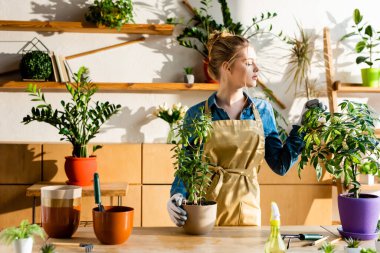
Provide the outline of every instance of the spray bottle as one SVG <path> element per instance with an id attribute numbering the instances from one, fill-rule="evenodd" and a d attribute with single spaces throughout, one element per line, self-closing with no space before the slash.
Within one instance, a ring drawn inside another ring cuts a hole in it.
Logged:
<path id="1" fill-rule="evenodd" d="M 276 203 L 272 201 L 271 206 L 271 218 L 270 222 L 271 228 L 271 232 L 269 237 L 265 245 L 265 253 L 282 253 L 286 252 L 286 248 L 284 243 L 281 237 L 280 230 L 280 215 L 278 207 Z"/>

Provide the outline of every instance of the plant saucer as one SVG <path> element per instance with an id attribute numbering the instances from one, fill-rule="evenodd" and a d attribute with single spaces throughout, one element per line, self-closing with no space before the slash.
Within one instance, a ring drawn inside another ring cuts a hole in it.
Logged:
<path id="1" fill-rule="evenodd" d="M 349 238 L 350 237 L 354 239 L 361 240 L 372 240 L 378 238 L 378 231 L 375 233 L 366 234 L 356 233 L 349 232 L 343 231 L 342 227 L 338 227 L 337 229 L 341 236 L 345 238 Z"/>

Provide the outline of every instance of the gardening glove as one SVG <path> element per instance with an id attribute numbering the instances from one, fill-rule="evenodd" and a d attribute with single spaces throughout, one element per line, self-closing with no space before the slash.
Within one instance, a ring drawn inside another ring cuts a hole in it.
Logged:
<path id="1" fill-rule="evenodd" d="M 326 105 L 325 105 L 317 99 L 314 99 L 307 101 L 304 106 L 302 111 L 300 119 L 298 123 L 299 126 L 303 124 L 305 120 L 305 116 L 308 109 L 313 108 L 319 107 L 320 108 L 323 110 L 325 110 L 327 109 Z"/>
<path id="2" fill-rule="evenodd" d="M 180 207 L 184 198 L 182 194 L 180 193 L 176 193 L 171 197 L 167 203 L 167 209 L 170 217 L 173 222 L 179 227 L 183 226 L 184 225 L 186 220 L 187 220 L 187 215 L 186 211 L 182 208 Z"/>

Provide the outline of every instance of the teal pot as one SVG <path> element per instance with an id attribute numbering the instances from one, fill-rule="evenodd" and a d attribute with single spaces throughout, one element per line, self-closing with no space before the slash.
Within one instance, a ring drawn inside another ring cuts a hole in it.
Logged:
<path id="1" fill-rule="evenodd" d="M 379 87 L 380 77 L 380 68 L 364 68 L 366 69 L 361 69 L 362 80 L 363 86 L 374 87 Z"/>
<path id="2" fill-rule="evenodd" d="M 216 202 L 212 201 L 202 202 L 202 205 L 184 204 L 183 207 L 187 213 L 187 219 L 183 227 L 187 234 L 196 235 L 201 235 L 209 233 L 213 228 L 215 224 L 217 211 L 217 206 Z"/>

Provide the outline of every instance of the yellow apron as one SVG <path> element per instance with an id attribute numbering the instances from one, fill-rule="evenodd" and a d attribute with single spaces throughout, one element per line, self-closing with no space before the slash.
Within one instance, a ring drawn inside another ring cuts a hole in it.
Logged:
<path id="1" fill-rule="evenodd" d="M 252 102 L 252 110 L 256 120 L 223 120 L 213 121 L 213 130 L 208 142 L 205 143 L 204 150 L 204 154 L 210 158 L 210 162 L 216 166 L 209 166 L 213 173 L 211 179 L 212 181 L 207 191 L 206 198 L 217 202 L 217 214 L 216 225 L 221 226 L 244 225 L 261 225 L 260 192 L 257 176 L 258 169 L 264 158 L 264 148 L 265 138 L 261 118 L 254 104 Z M 206 113 L 210 113 L 207 100 L 204 108 Z"/>

